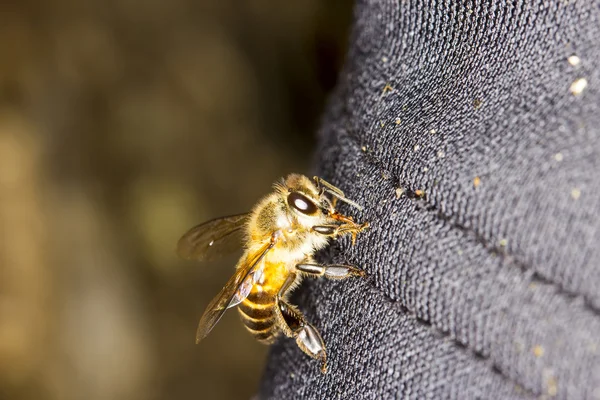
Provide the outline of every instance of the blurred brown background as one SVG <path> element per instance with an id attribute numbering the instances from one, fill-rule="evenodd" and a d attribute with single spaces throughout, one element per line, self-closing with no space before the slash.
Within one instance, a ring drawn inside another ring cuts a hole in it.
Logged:
<path id="1" fill-rule="evenodd" d="M 343 58 L 351 11 L 351 1 L 168 0 L 6 1 L 0 2 L 0 300 L 0 399 L 209 399 L 248 398 L 255 392 L 267 350 L 246 333 L 235 312 L 229 312 L 203 344 L 194 345 L 195 328 L 202 310 L 233 272 L 235 256 L 220 263 L 197 264 L 180 261 L 174 253 L 176 241 L 189 227 L 210 217 L 247 211 L 275 179 L 290 172 L 309 172 L 315 130 L 328 92 L 332 89 Z"/>

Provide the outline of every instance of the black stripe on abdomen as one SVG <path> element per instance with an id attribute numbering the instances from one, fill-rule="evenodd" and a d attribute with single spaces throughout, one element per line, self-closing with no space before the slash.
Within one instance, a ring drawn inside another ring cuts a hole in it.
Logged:
<path id="1" fill-rule="evenodd" d="M 256 304 L 252 302 L 247 298 L 243 302 L 239 304 L 238 309 L 241 319 L 245 326 L 253 335 L 258 341 L 269 342 L 274 338 L 275 326 L 275 317 L 273 314 L 274 303 L 268 304 Z"/>
<path id="2" fill-rule="evenodd" d="M 274 304 L 275 298 L 276 297 L 272 294 L 266 292 L 266 291 L 260 290 L 262 291 L 254 291 L 250 292 L 247 298 L 248 301 L 256 305 L 265 305 Z"/>
<path id="3" fill-rule="evenodd" d="M 250 317 L 243 312 L 240 311 L 240 316 L 246 327 L 255 332 L 262 331 L 268 329 L 272 327 L 274 323 L 274 317 L 261 318 L 257 319 Z"/>
<path id="4" fill-rule="evenodd" d="M 273 313 L 274 302 L 269 304 L 257 304 L 253 302 L 248 299 L 246 299 L 238 305 L 238 309 L 244 314 L 249 317 L 255 319 L 261 319 L 270 318 Z"/>

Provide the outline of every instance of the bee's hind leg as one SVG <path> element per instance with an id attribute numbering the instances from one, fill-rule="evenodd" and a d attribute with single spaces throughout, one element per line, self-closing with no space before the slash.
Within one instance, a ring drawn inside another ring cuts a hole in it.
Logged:
<path id="1" fill-rule="evenodd" d="M 366 275 L 365 271 L 359 269 L 353 266 L 347 265 L 340 265 L 336 264 L 332 265 L 323 265 L 310 262 L 299 264 L 296 265 L 296 270 L 307 275 L 315 277 L 326 277 L 332 279 L 344 279 L 350 277 L 363 277 Z"/>
<path id="2" fill-rule="evenodd" d="M 327 371 L 327 363 L 326 350 L 324 342 L 316 328 L 306 321 L 301 313 L 293 306 L 281 299 L 278 299 L 277 308 L 282 319 L 284 330 L 284 334 L 295 339 L 298 346 L 302 351 L 311 357 L 321 362 L 321 372 L 325 374 Z"/>
<path id="3" fill-rule="evenodd" d="M 283 296 L 293 284 L 296 279 L 296 274 L 290 274 L 276 297 L 275 313 L 276 317 L 279 321 L 278 325 L 286 336 L 290 337 L 295 339 L 298 346 L 303 352 L 313 358 L 321 361 L 321 369 L 322 373 L 326 373 L 327 369 L 325 344 L 316 328 L 307 322 L 301 312 L 284 300 Z"/>

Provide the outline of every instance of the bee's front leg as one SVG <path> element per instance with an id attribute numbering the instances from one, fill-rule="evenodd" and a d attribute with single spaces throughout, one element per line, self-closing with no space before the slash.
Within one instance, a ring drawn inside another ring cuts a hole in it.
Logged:
<path id="1" fill-rule="evenodd" d="M 312 231 L 325 236 L 336 237 L 339 233 L 340 225 L 318 225 L 312 227 Z"/>
<path id="2" fill-rule="evenodd" d="M 360 225 L 353 222 L 349 223 L 345 223 L 340 225 L 330 224 L 332 225 L 318 225 L 312 227 L 312 231 L 322 235 L 331 237 L 335 239 L 340 235 L 346 234 L 348 233 L 352 234 L 352 244 L 355 245 L 356 236 L 358 233 L 369 227 L 368 221 Z"/>
<path id="3" fill-rule="evenodd" d="M 308 262 L 307 263 L 297 264 L 296 268 L 298 271 L 311 276 L 318 277 L 326 277 L 332 279 L 344 279 L 350 277 L 363 277 L 366 275 L 365 271 L 359 269 L 353 266 L 347 265 L 324 265 Z"/>

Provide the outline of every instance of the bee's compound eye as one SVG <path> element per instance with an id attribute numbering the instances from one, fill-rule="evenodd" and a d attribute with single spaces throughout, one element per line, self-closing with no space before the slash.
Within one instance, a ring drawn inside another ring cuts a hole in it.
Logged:
<path id="1" fill-rule="evenodd" d="M 305 214 L 310 215 L 317 213 L 317 206 L 310 200 L 305 196 L 297 192 L 292 192 L 294 193 L 289 194 L 287 200 L 289 205 L 295 209 Z"/>

